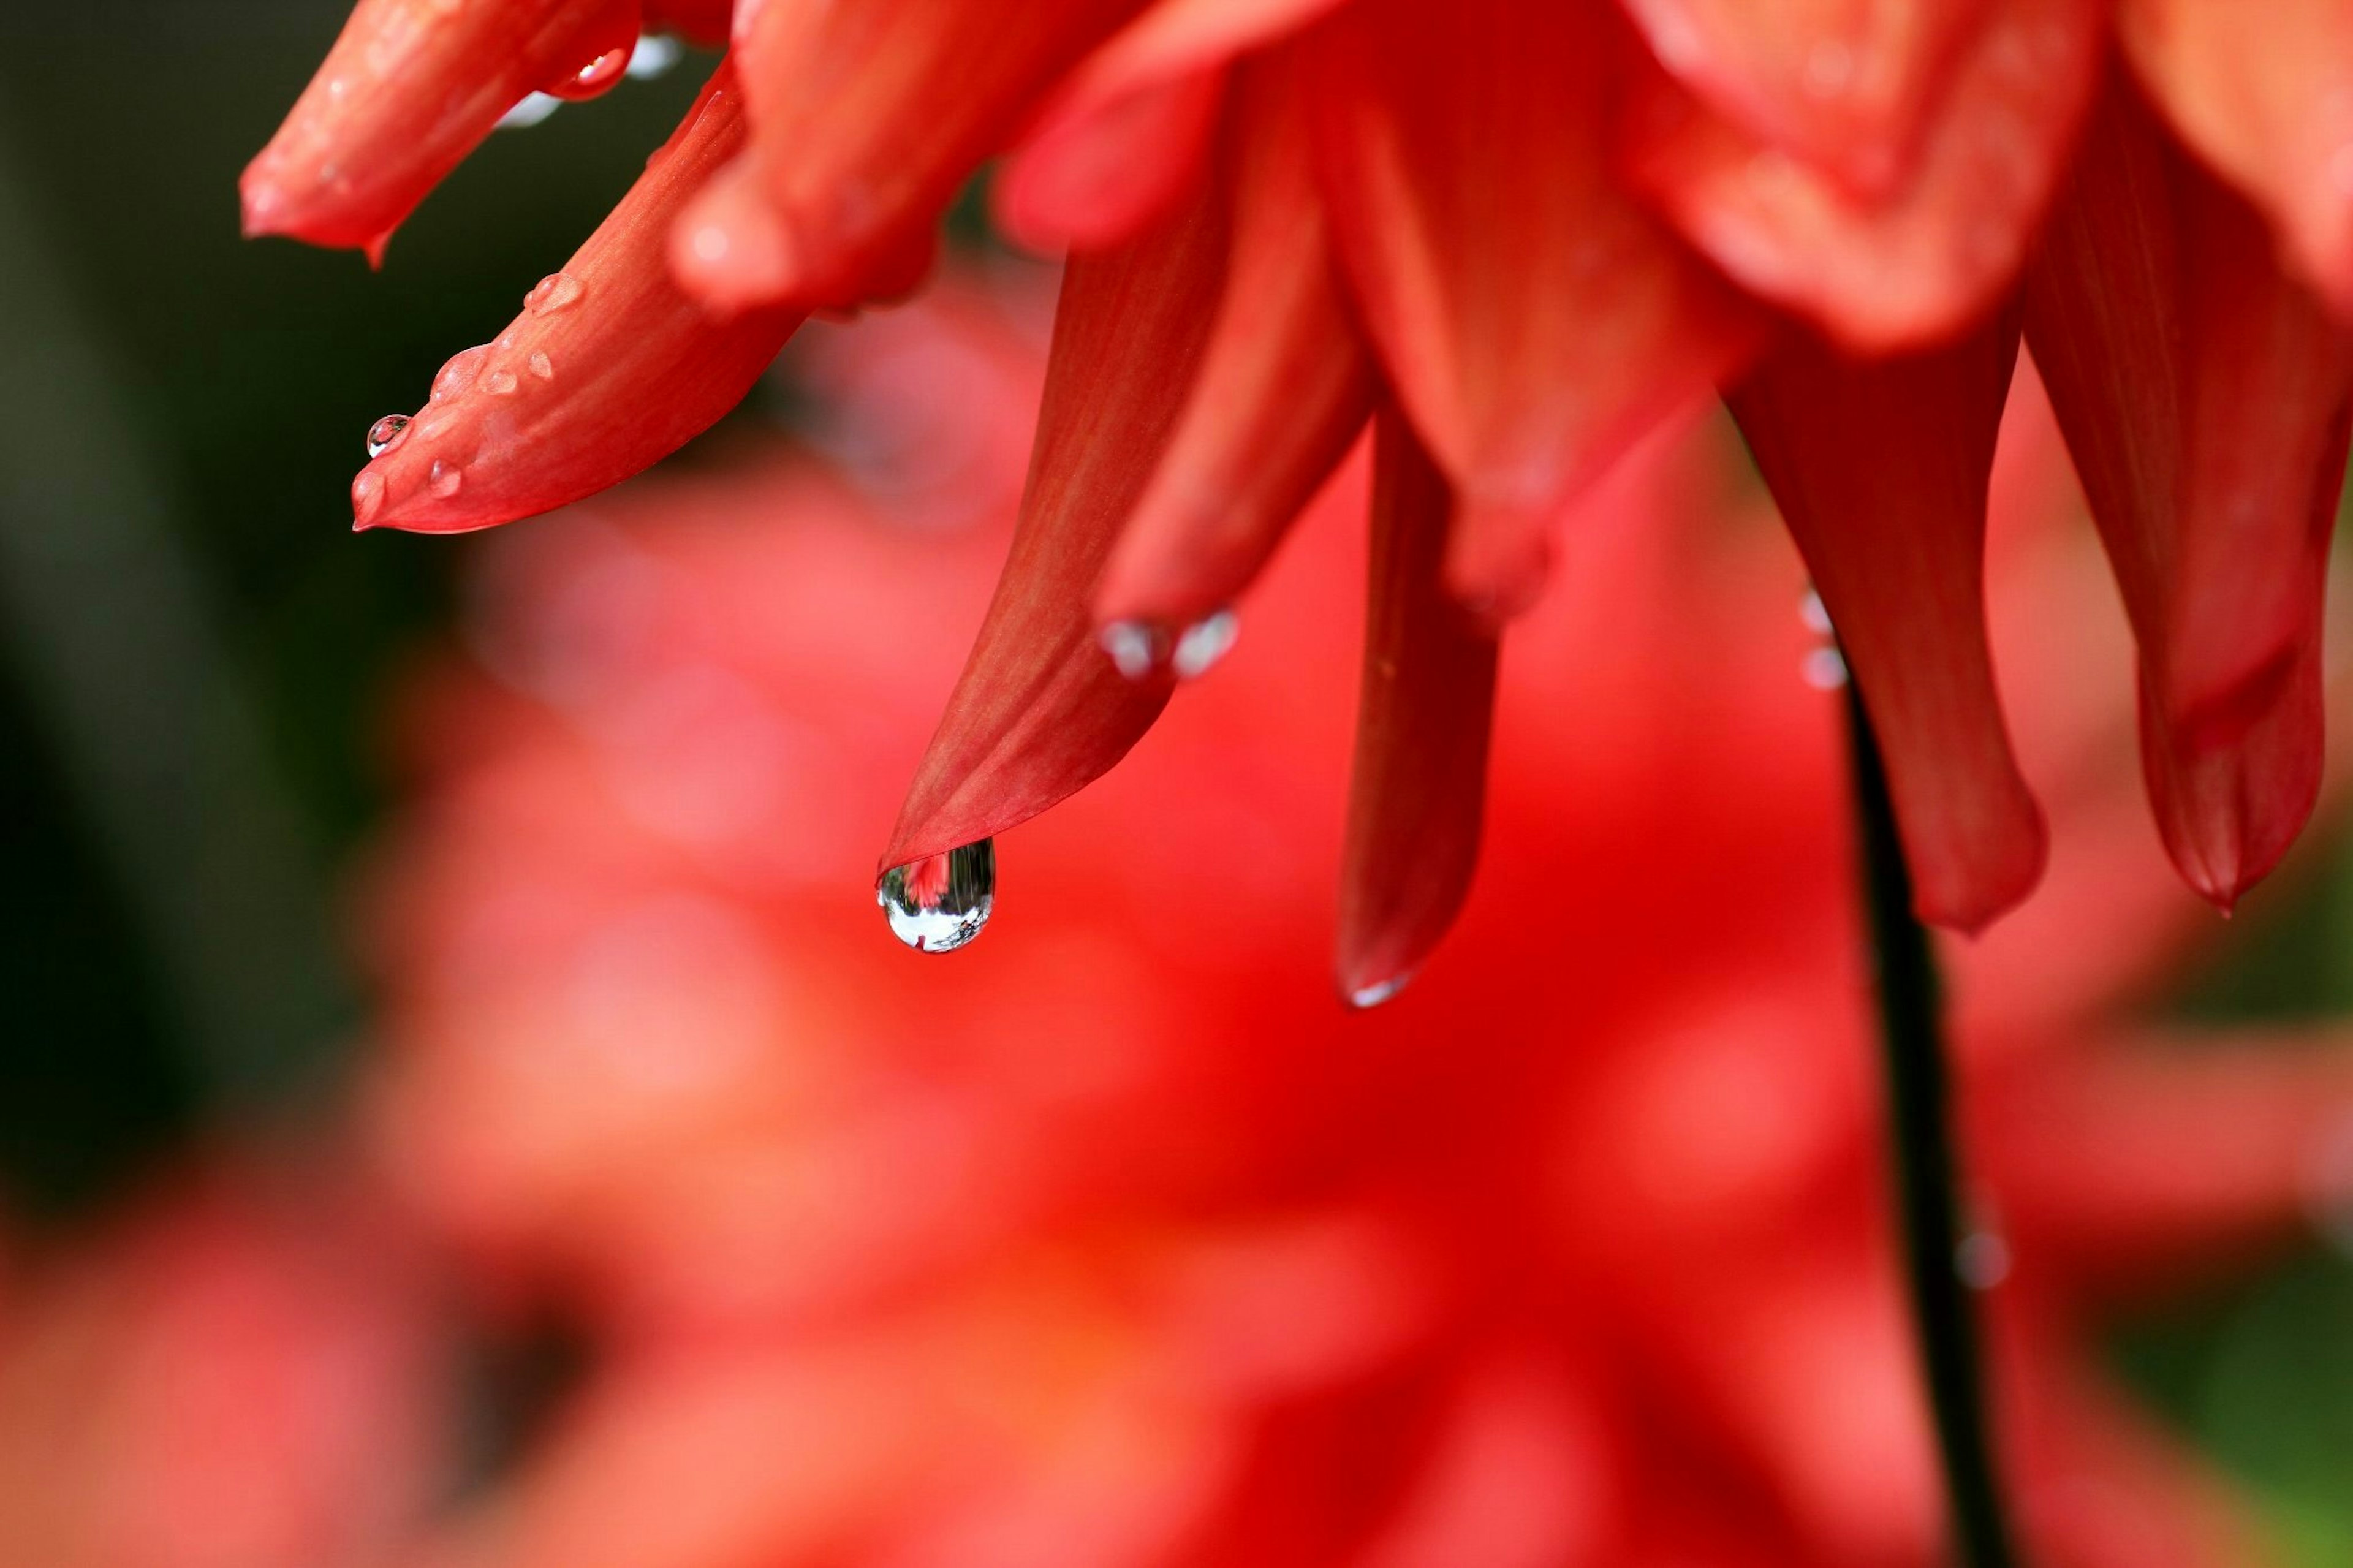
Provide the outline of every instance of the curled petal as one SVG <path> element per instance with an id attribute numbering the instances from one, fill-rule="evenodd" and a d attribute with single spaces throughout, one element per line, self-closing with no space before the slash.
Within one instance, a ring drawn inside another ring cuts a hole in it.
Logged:
<path id="1" fill-rule="evenodd" d="M 1962 58 L 1908 178 L 1884 196 L 1863 196 L 1708 111 L 1682 89 L 1653 72 L 1629 129 L 1630 172 L 1691 241 L 1743 285 L 1810 317 L 1846 345 L 1870 353 L 1899 351 L 1947 340 L 1991 310 L 2010 287 L 2062 174 L 2065 154 L 2095 88 L 2105 12 L 2101 0 L 1994 0 L 1995 11 Z"/>
<path id="2" fill-rule="evenodd" d="M 1523 607 L 1542 581 L 1546 526 L 1564 503 L 1644 432 L 1709 392 L 1754 346 L 1754 321 L 1738 300 L 1619 189 L 1606 141 L 1613 72 L 1636 46 L 1601 5 L 1474 0 L 1439 7 L 1418 0 L 1356 0 L 1300 41 L 1314 98 L 1320 174 L 1340 255 L 1399 399 L 1459 495 L 1461 515 L 1450 546 L 1449 578 L 1465 598 L 1502 613 Z"/>
<path id="3" fill-rule="evenodd" d="M 1224 274 L 1229 241 L 1228 193 L 1214 188 L 1123 248 L 1072 258 L 1064 278 L 1029 476 L 1009 557 L 971 654 L 912 786 L 881 865 L 887 869 L 990 837 L 1042 812 L 1109 770 L 1149 727 L 1168 700 L 1172 679 L 1164 670 L 1140 681 L 1126 679 L 1099 648 L 1088 605 L 1113 539 L 1167 444 L 1203 349 Z"/>
<path id="4" fill-rule="evenodd" d="M 2353 318 L 2353 9 L 2335 0 L 2268 0 L 2259 5 L 2222 5 L 2205 0 L 2130 0 L 2120 8 L 2119 26 L 2128 57 L 2182 139 L 2264 210 L 2282 233 L 2298 270 L 2321 291 L 2339 319 Z"/>
<path id="5" fill-rule="evenodd" d="M 1338 0 L 1162 0 L 1087 58 L 1054 99 L 1006 168 L 992 194 L 998 220 L 1018 241 L 1042 251 L 1104 246 L 1130 235 L 1177 201 L 1203 164 L 1220 84 L 1232 57 L 1297 28 L 1333 7 Z"/>
<path id="6" fill-rule="evenodd" d="M 1926 120 L 1967 44 L 1984 20 L 1989 0 L 1921 0 L 1892 5 L 1871 0 L 1785 0 L 1765 6 L 1749 0 L 1621 0 L 1661 63 L 1716 111 L 1754 139 L 1772 145 L 1862 195 L 1884 195 L 1899 184 L 1913 163 Z"/>
<path id="7" fill-rule="evenodd" d="M 2026 329 L 2124 595 L 2138 647 L 2146 768 L 2168 847 L 2185 877 L 2224 908 L 2272 867 L 2299 830 L 2316 798 L 2323 747 L 2319 631 L 2327 550 L 2353 416 L 2353 343 L 2307 289 L 2281 272 L 2268 234 L 2254 212 L 2169 140 L 2131 89 L 2118 81 L 2107 93 L 2028 283 Z"/>
<path id="8" fill-rule="evenodd" d="M 688 214 L 678 256 L 682 281 L 700 298 L 729 310 L 760 301 L 841 308 L 909 286 L 907 269 L 957 189 L 985 158 L 1000 150 L 1052 83 L 1141 7 L 1143 0 L 1032 0 L 1011 9 L 958 0 L 877 0 L 850 5 L 832 0 L 763 0 L 738 18 L 736 53 L 754 121 L 754 173 L 765 205 L 715 198 Z"/>
<path id="9" fill-rule="evenodd" d="M 1813 338 L 1792 334 L 1728 400 L 1833 621 L 1885 755 L 1921 919 L 1973 931 L 2021 900 L 2039 879 L 2046 850 L 2043 820 L 2015 764 L 1994 683 L 1986 631 L 1983 568 L 1989 476 L 2019 339 L 2015 318 L 2000 318 L 1947 349 L 1885 362 L 1853 362 Z"/>
<path id="10" fill-rule="evenodd" d="M 1385 1000 L 1409 979 L 1451 925 L 1470 889 L 1481 839 L 1498 656 L 1495 636 L 1466 612 L 1444 588 L 1441 569 L 1456 503 L 1450 486 L 1401 416 L 1386 408 L 1377 420 L 1369 608 L 1339 901 L 1336 973 L 1343 994 L 1361 1006 Z"/>
<path id="11" fill-rule="evenodd" d="M 578 92 L 586 69 L 633 46 L 639 25 L 638 0 L 361 0 L 329 55 L 275 136 L 239 180 L 247 236 L 287 235 L 322 246 L 364 249 L 376 258 L 392 232 L 517 102 L 534 90 L 569 83 Z M 598 77 L 599 87 L 617 79 L 616 71 Z"/>
<path id="12" fill-rule="evenodd" d="M 1255 577 L 1293 521 L 1353 444 L 1371 413 L 1377 374 L 1343 298 L 1302 129 L 1285 94 L 1271 91 L 1250 97 L 1249 160 L 1239 179 L 1231 265 L 1203 363 L 1176 433 L 1108 563 L 1095 602 L 1098 620 L 1188 625 L 1232 601 Z"/>
<path id="13" fill-rule="evenodd" d="M 741 99 L 730 67 L 723 62 L 690 114 L 623 201 L 563 269 L 533 289 L 522 312 L 494 343 L 459 354 L 438 376 L 431 401 L 353 483 L 357 523 L 443 533 L 468 531 L 539 513 L 594 493 L 643 469 L 701 433 L 740 401 L 799 322 L 798 314 L 773 309 L 715 321 L 676 289 L 665 265 L 666 237 L 677 211 L 741 147 L 745 134 Z"/>

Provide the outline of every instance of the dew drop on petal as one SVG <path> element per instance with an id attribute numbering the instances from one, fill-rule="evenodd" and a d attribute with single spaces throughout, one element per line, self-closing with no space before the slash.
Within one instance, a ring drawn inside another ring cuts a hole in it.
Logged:
<path id="1" fill-rule="evenodd" d="M 1121 620 L 1103 626 L 1098 636 L 1099 645 L 1124 678 L 1138 681 L 1150 678 L 1159 668 L 1165 656 L 1166 635 L 1159 627 L 1140 620 Z"/>
<path id="2" fill-rule="evenodd" d="M 576 303 L 585 291 L 585 287 L 576 278 L 559 272 L 547 276 L 526 296 L 524 303 L 528 310 L 536 317 L 563 311 Z"/>
<path id="3" fill-rule="evenodd" d="M 383 476 L 372 471 L 364 471 L 355 478 L 350 489 L 355 523 L 364 525 L 380 510 L 385 500 L 385 489 Z"/>
<path id="4" fill-rule="evenodd" d="M 1349 994 L 1347 1000 L 1351 1006 L 1359 1010 L 1367 1010 L 1380 1005 L 1391 1000 L 1404 989 L 1413 976 L 1408 973 L 1359 988 Z"/>
<path id="5" fill-rule="evenodd" d="M 607 51 L 580 68 L 571 82 L 566 85 L 566 91 L 585 96 L 598 94 L 607 89 L 620 79 L 629 65 L 634 46 L 625 45 Z"/>
<path id="6" fill-rule="evenodd" d="M 919 952 L 945 952 L 965 946 L 981 934 L 993 912 L 996 869 L 993 840 L 984 839 L 886 872 L 878 883 L 877 899 L 893 934 L 905 945 Z"/>
<path id="7" fill-rule="evenodd" d="M 455 497 L 464 486 L 464 474 L 461 468 L 448 461 L 437 459 L 431 468 L 428 477 L 428 488 L 436 497 L 446 500 Z"/>
<path id="8" fill-rule="evenodd" d="M 407 416 L 391 415 L 379 419 L 370 427 L 365 439 L 366 451 L 371 459 L 381 457 L 399 447 L 406 440 L 411 422 Z"/>
<path id="9" fill-rule="evenodd" d="M 481 384 L 486 394 L 495 396 L 507 396 L 517 391 L 518 382 L 517 377 L 512 371 L 501 369 L 493 372 L 484 378 Z"/>
<path id="10" fill-rule="evenodd" d="M 437 403 L 461 395 L 471 386 L 490 352 L 485 345 L 463 351 L 448 361 L 437 374 L 432 385 L 429 401 Z"/>
<path id="11" fill-rule="evenodd" d="M 543 352 L 534 352 L 529 356 L 528 368 L 533 375 L 543 381 L 553 380 L 554 375 L 552 362 L 548 354 Z"/>
<path id="12" fill-rule="evenodd" d="M 1980 1229 L 1967 1236 L 1957 1247 L 1955 1264 L 1957 1274 L 1964 1285 L 1976 1291 L 1990 1290 L 2006 1280 L 2012 1268 L 2012 1256 L 2007 1241 L 1997 1232 Z"/>
<path id="13" fill-rule="evenodd" d="M 1189 680 L 1199 677 L 1218 664 L 1231 649 L 1239 635 L 1239 617 L 1231 608 L 1221 609 L 1189 626 L 1176 639 L 1171 663 L 1177 679 Z"/>
<path id="14" fill-rule="evenodd" d="M 1832 635 L 1833 627 L 1825 605 L 1814 590 L 1808 588 L 1799 604 L 1799 620 L 1808 630 L 1824 637 Z"/>
<path id="15" fill-rule="evenodd" d="M 1801 675 L 1807 685 L 1820 691 L 1837 691 L 1847 684 L 1849 674 L 1847 664 L 1841 652 L 1836 647 L 1822 647 L 1808 651 L 1801 664 Z"/>

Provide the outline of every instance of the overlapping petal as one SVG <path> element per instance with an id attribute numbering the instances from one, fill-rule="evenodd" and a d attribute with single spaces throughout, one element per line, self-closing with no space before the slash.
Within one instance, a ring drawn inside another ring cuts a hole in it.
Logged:
<path id="1" fill-rule="evenodd" d="M 1356 0 L 1304 37 L 1324 186 L 1336 238 L 1366 320 L 1405 408 L 1460 496 L 1448 574 L 1459 593 L 1498 612 L 1524 607 L 1542 579 L 1547 523 L 1567 500 L 1646 430 L 1705 393 L 1745 357 L 1754 341 L 1746 308 L 1617 186 L 1607 145 L 1613 71 L 1636 46 L 1612 11 L 1585 1 L 1531 5 L 1514 0 L 1469 0 L 1440 8 L 1409 0 Z"/>
<path id="2" fill-rule="evenodd" d="M 1948 349 L 1882 362 L 1853 362 L 1819 341 L 1795 332 L 1766 357 L 1729 400 L 1831 616 L 1884 753 L 1922 919 L 1973 931 L 2021 900 L 2039 879 L 2045 853 L 2044 823 L 2014 761 L 1993 678 L 1986 628 L 1983 569 L 1989 476 L 2019 341 L 2013 317 L 1994 321 Z"/>
<path id="3" fill-rule="evenodd" d="M 2139 75 L 2185 142 L 2254 201 L 2277 226 L 2298 269 L 2322 292 L 2340 318 L 2353 318 L 2353 8 L 2337 0 L 2268 0 L 2253 5 L 2217 5 L 2209 0 L 2126 0 L 2118 12 L 2122 41 Z"/>
<path id="4" fill-rule="evenodd" d="M 457 355 L 437 378 L 430 402 L 353 482 L 353 499 L 357 523 L 438 532 L 464 531 L 533 515 L 589 495 L 641 470 L 701 433 L 740 401 L 799 322 L 797 312 L 771 308 L 716 320 L 680 292 L 666 269 L 666 237 L 678 211 L 744 143 L 742 92 L 723 62 L 688 116 L 621 204 L 565 267 L 532 290 L 522 314 L 494 343 Z"/>
<path id="5" fill-rule="evenodd" d="M 1496 637 L 1459 605 L 1442 582 L 1449 531 L 1460 513 L 1452 489 L 1399 412 L 1389 407 L 1377 420 L 1368 614 L 1339 903 L 1336 971 L 1341 993 L 1360 1007 L 1386 1000 L 1409 981 L 1453 922 L 1471 887 L 1482 834 L 1498 655 Z"/>
<path id="6" fill-rule="evenodd" d="M 1228 193 L 1216 186 L 1125 247 L 1073 258 L 1065 276 L 1028 486 L 1009 557 L 971 654 L 907 796 L 881 865 L 891 868 L 990 837 L 1040 813 L 1110 769 L 1154 721 L 1170 696 L 1172 679 L 1165 670 L 1131 681 L 1100 651 L 1088 606 L 1113 540 L 1171 437 L 1205 344 L 1226 269 L 1230 224 Z"/>
<path id="7" fill-rule="evenodd" d="M 1205 358 L 1180 425 L 1104 570 L 1096 598 L 1098 618 L 1185 626 L 1230 602 L 1256 575 L 1288 528 L 1360 433 L 1371 413 L 1377 375 L 1344 297 L 1314 180 L 1308 143 L 1280 62 L 1264 62 L 1256 70 L 1244 120 L 1250 160 L 1238 175 L 1232 261 Z"/>
<path id="8" fill-rule="evenodd" d="M 2319 632 L 2327 551 L 2353 414 L 2353 342 L 2305 286 L 2281 273 L 2273 243 L 2255 213 L 2168 139 L 2135 91 L 2119 79 L 2109 88 L 2028 285 L 2026 328 L 2114 565 L 2138 641 L 2146 768 L 2168 850 L 2192 885 L 2225 908 L 2271 868 L 2298 832 L 2316 798 L 2323 749 Z"/>
<path id="9" fill-rule="evenodd" d="M 1010 11 L 962 0 L 886 0 L 850 5 L 829 0 L 763 0 L 737 16 L 735 51 L 750 101 L 755 136 L 749 163 L 685 220 L 675 258 L 690 291 L 725 310 L 764 302 L 839 307 L 904 290 L 920 274 L 937 218 L 977 164 L 1008 142 L 1038 99 L 1077 61 L 1141 8 L 1144 0 L 1034 0 Z"/>
<path id="10" fill-rule="evenodd" d="M 1989 0 L 1781 0 L 1767 6 L 1751 0 L 1621 0 L 1661 63 L 1744 132 L 1826 173 L 1861 195 L 1885 195 L 1908 173 L 1928 118 L 1965 47 L 1984 19 Z"/>
<path id="11" fill-rule="evenodd" d="M 2063 174 L 2065 155 L 2093 95 L 2104 35 L 2102 0 L 1993 0 L 1993 12 L 1959 62 L 1908 178 L 1883 195 L 1865 195 L 1709 111 L 1682 88 L 1656 74 L 1630 129 L 1631 172 L 1689 239 L 1743 285 L 1812 319 L 1850 347 L 1875 353 L 1922 346 L 1947 339 L 1989 311 L 2011 286 Z"/>
<path id="12" fill-rule="evenodd" d="M 639 0 L 361 0 L 329 55 L 275 136 L 246 170 L 240 182 L 247 235 L 289 235 L 322 246 L 359 248 L 377 258 L 392 232 L 517 102 L 534 90 L 561 89 L 576 97 L 617 82 L 640 25 Z"/>

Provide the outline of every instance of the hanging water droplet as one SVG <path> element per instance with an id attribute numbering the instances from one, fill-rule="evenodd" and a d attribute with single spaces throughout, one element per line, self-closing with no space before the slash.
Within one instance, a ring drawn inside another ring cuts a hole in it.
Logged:
<path id="1" fill-rule="evenodd" d="M 877 885 L 877 900 L 896 938 L 918 952 L 946 952 L 965 945 L 980 935 L 993 913 L 996 872 L 993 840 L 985 839 L 887 871 Z"/>
<path id="2" fill-rule="evenodd" d="M 1220 661 L 1232 647 L 1239 635 L 1239 617 L 1231 608 L 1219 610 L 1186 629 L 1177 638 L 1171 662 L 1177 679 L 1189 680 L 1200 677 Z"/>
<path id="3" fill-rule="evenodd" d="M 368 456 L 373 460 L 395 449 L 406 439 L 411 422 L 408 416 L 391 415 L 379 419 L 369 429 L 365 440 Z"/>
<path id="4" fill-rule="evenodd" d="M 552 362 L 548 354 L 543 352 L 534 352 L 529 356 L 528 368 L 533 375 L 544 381 L 552 381 L 554 374 Z"/>
<path id="5" fill-rule="evenodd" d="M 1166 635 L 1160 627 L 1141 620 L 1121 620 L 1103 626 L 1098 636 L 1099 646 L 1109 656 L 1121 674 L 1130 680 L 1143 680 L 1155 674 L 1166 654 Z"/>
<path id="6" fill-rule="evenodd" d="M 471 386 L 490 352 L 487 346 L 478 346 L 461 352 L 448 361 L 437 374 L 431 387 L 429 401 L 438 403 L 463 394 Z"/>
<path id="7" fill-rule="evenodd" d="M 580 69 L 566 89 L 567 92 L 586 96 L 601 93 L 618 81 L 629 64 L 633 51 L 633 45 L 626 45 L 606 51 Z"/>
<path id="8" fill-rule="evenodd" d="M 385 493 L 385 482 L 381 474 L 372 471 L 364 471 L 355 478 L 351 488 L 351 499 L 353 510 L 355 526 L 365 526 L 382 508 Z"/>
<path id="9" fill-rule="evenodd" d="M 575 304 L 585 291 L 585 287 L 576 278 L 559 272 L 545 277 L 526 297 L 524 304 L 532 315 L 542 316 L 559 312 Z"/>
<path id="10" fill-rule="evenodd" d="M 1390 1001 L 1405 988 L 1412 977 L 1409 973 L 1362 987 L 1349 994 L 1347 999 L 1350 1005 L 1357 1010 L 1368 1010 Z"/>
<path id="11" fill-rule="evenodd" d="M 436 497 L 447 500 L 454 497 L 463 489 L 464 474 L 461 468 L 448 461 L 437 459 L 431 468 L 428 477 L 428 488 Z"/>
<path id="12" fill-rule="evenodd" d="M 1833 627 L 1826 607 L 1816 591 L 1810 587 L 1801 599 L 1799 608 L 1799 619 L 1806 628 L 1818 635 L 1827 637 L 1833 634 Z"/>
<path id="13" fill-rule="evenodd" d="M 1846 686 L 1849 677 L 1848 667 L 1840 650 L 1833 647 L 1812 649 L 1805 657 L 1801 665 L 1801 674 L 1806 683 L 1817 690 L 1836 691 Z"/>
<path id="14" fill-rule="evenodd" d="M 495 396 L 512 395 L 518 388 L 518 379 L 512 371 L 501 369 L 491 373 L 484 378 L 481 384 L 488 395 Z"/>

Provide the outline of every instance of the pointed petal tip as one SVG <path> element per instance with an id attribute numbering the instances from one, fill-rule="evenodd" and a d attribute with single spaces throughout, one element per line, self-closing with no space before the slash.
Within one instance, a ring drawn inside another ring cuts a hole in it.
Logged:
<path id="1" fill-rule="evenodd" d="M 1978 854 L 1966 862 L 1956 860 L 1949 875 L 1917 872 L 1914 913 L 1923 923 L 1974 940 L 2024 901 L 2041 884 L 2048 860 L 2048 828 L 2040 805 L 2029 795 L 2000 835 L 2008 852 L 1991 862 Z"/>

